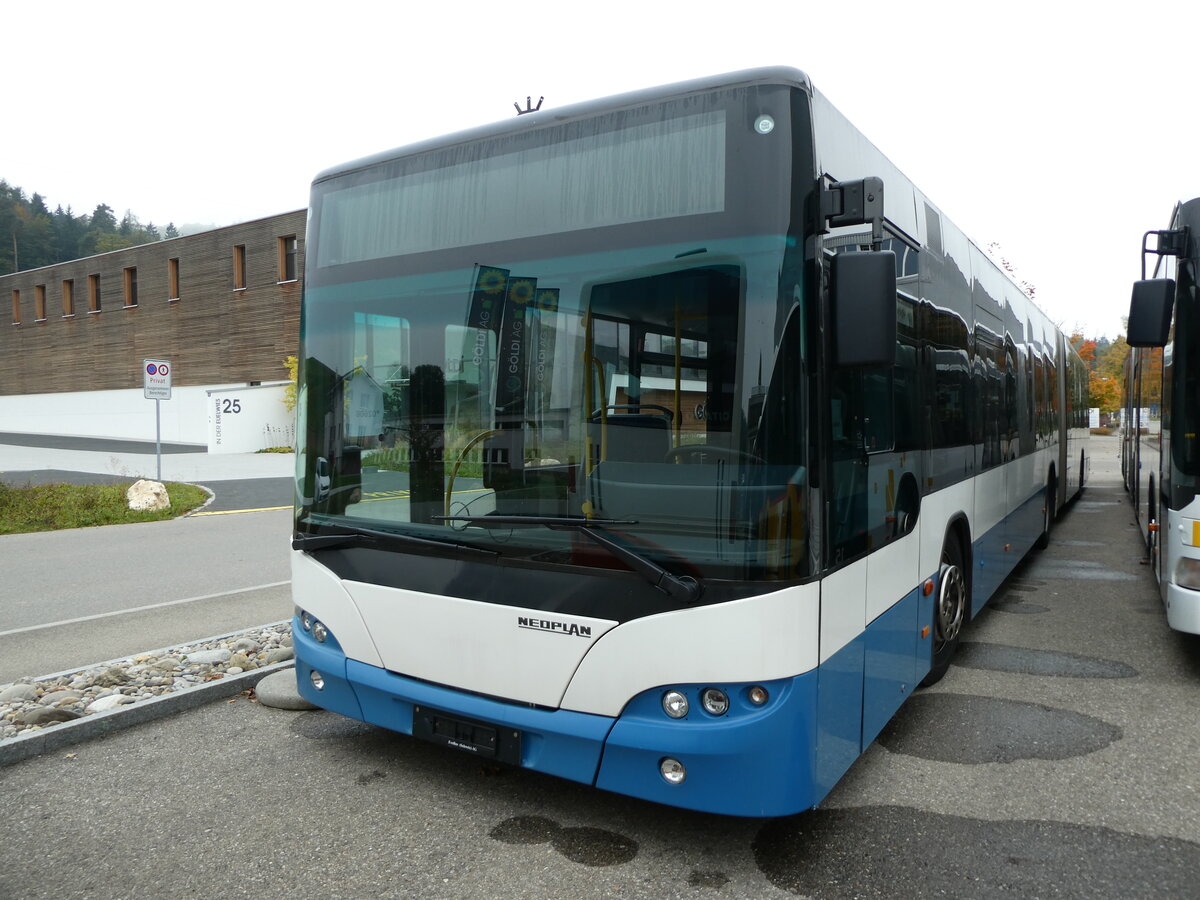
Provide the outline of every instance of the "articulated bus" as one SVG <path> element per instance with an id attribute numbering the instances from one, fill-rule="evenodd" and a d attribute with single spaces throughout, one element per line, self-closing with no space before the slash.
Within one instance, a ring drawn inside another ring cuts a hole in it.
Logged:
<path id="1" fill-rule="evenodd" d="M 919 684 L 942 677 L 966 625 L 1082 486 L 1088 457 L 1085 370 L 1062 332 L 796 70 L 770 67 L 529 114 L 323 171 L 312 185 L 302 323 L 293 568 L 297 678 L 302 695 L 321 707 L 463 752 L 667 805 L 741 816 L 787 815 L 817 805 Z"/>
<path id="2" fill-rule="evenodd" d="M 1143 279 L 1135 283 L 1127 332 L 1131 350 L 1125 369 L 1125 409 L 1122 454 L 1124 480 L 1133 504 L 1171 629 L 1200 635 L 1200 309 L 1197 305 L 1197 270 L 1200 265 L 1200 201 L 1199 197 L 1176 207 L 1168 230 L 1147 232 L 1142 241 Z M 1151 252 L 1158 257 L 1153 279 L 1145 279 L 1145 259 Z M 1155 406 L 1160 414 L 1151 419 Z"/>

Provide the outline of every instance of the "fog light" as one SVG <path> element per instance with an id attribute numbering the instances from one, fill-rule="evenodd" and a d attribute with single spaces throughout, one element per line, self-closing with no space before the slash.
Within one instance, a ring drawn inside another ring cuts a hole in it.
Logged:
<path id="1" fill-rule="evenodd" d="M 680 761 L 669 757 L 661 760 L 660 765 L 660 774 L 669 784 L 676 785 L 683 783 L 686 777 L 686 770 L 684 766 Z"/>
<path id="2" fill-rule="evenodd" d="M 312 618 L 306 611 L 301 611 L 300 616 L 300 621 L 302 628 L 306 631 L 311 630 L 312 622 Z"/>
<path id="3" fill-rule="evenodd" d="M 328 636 L 328 632 L 326 626 L 318 620 L 314 620 L 312 623 L 312 636 L 319 642 L 325 642 Z"/>
<path id="4" fill-rule="evenodd" d="M 315 689 L 319 691 L 323 690 L 325 686 L 325 681 L 323 675 L 317 670 L 313 669 L 310 673 L 310 679 Z"/>
<path id="5" fill-rule="evenodd" d="M 748 698 L 751 703 L 756 706 L 761 706 L 767 703 L 769 696 L 767 689 L 761 686 L 752 686 L 748 692 Z"/>
<path id="6" fill-rule="evenodd" d="M 1200 560 L 1182 557 L 1177 562 L 1175 573 L 1175 581 L 1177 585 L 1194 590 L 1200 590 Z"/>
<path id="7" fill-rule="evenodd" d="M 702 705 L 706 712 L 714 716 L 723 716 L 729 711 L 729 699 L 726 693 L 720 689 L 712 688 L 706 688 L 701 695 Z"/>
<path id="8" fill-rule="evenodd" d="M 685 717 L 689 711 L 689 703 L 686 696 L 679 691 L 671 690 L 663 694 L 662 705 L 665 713 L 672 718 L 679 719 Z"/>

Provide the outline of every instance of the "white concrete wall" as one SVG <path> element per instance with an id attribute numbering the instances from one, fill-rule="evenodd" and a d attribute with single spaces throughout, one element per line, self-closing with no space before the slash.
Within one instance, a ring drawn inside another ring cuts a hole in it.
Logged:
<path id="1" fill-rule="evenodd" d="M 84 392 L 69 392 L 0 397 L 0 432 L 60 435 L 149 441 L 152 445 L 156 438 L 155 401 L 144 398 L 143 387 L 134 389 Z M 173 385 L 171 400 L 158 401 L 161 411 L 161 440 L 166 443 L 209 445 L 210 391 L 237 389 L 259 390 L 245 385 L 230 384 L 182 387 Z M 282 385 L 277 388 L 282 398 Z"/>
<path id="2" fill-rule="evenodd" d="M 284 398 L 287 383 L 208 390 L 207 414 L 208 426 L 207 442 L 209 453 L 253 453 L 273 447 L 294 446 L 294 414 L 286 409 Z"/>

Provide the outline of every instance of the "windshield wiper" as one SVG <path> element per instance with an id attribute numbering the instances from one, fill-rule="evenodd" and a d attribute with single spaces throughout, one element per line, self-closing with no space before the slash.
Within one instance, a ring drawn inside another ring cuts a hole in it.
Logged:
<path id="1" fill-rule="evenodd" d="M 698 599 L 702 590 L 701 584 L 692 576 L 676 576 L 642 554 L 616 541 L 597 530 L 604 526 L 637 524 L 637 520 L 629 520 L 526 515 L 489 515 L 479 516 L 461 515 L 457 516 L 434 516 L 434 520 L 460 521 L 485 527 L 522 524 L 541 525 L 551 528 L 570 528 L 575 529 L 593 542 L 606 549 L 640 575 L 651 585 L 676 599 L 691 603 Z"/>
<path id="2" fill-rule="evenodd" d="M 444 541 L 364 528 L 357 528 L 340 533 L 315 535 L 293 534 L 292 549 L 310 551 L 354 545 L 374 546 L 381 541 L 393 541 L 408 544 L 494 557 L 500 555 L 499 552 L 456 542 Z"/>

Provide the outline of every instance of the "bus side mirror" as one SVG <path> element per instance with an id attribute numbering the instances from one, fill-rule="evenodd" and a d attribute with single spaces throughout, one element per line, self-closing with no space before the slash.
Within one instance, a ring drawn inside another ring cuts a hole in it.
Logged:
<path id="1" fill-rule="evenodd" d="M 1161 347 L 1166 345 L 1169 334 L 1175 288 L 1174 279 L 1153 279 L 1134 282 L 1126 339 L 1130 347 Z"/>
<path id="2" fill-rule="evenodd" d="M 891 366 L 895 364 L 897 335 L 896 290 L 896 259 L 892 251 L 838 253 L 832 259 L 830 288 L 834 336 L 834 363 L 840 367 L 867 366 Z"/>

